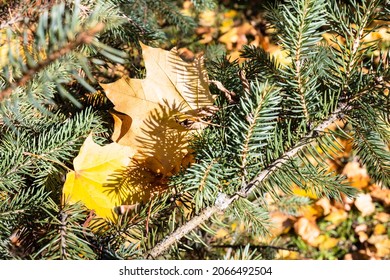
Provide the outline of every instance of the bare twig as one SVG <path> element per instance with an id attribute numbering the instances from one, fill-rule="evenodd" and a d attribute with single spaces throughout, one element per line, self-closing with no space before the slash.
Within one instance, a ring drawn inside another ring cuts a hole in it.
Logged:
<path id="1" fill-rule="evenodd" d="M 146 253 L 145 258 L 152 258 L 154 259 L 161 255 L 180 239 L 206 221 L 213 215 L 219 213 L 223 213 L 228 206 L 239 198 L 248 196 L 256 187 L 260 183 L 264 181 L 272 174 L 290 159 L 297 155 L 305 147 L 316 140 L 316 135 L 321 132 L 324 132 L 327 127 L 341 117 L 340 114 L 351 109 L 350 106 L 343 104 L 339 104 L 338 108 L 332 113 L 330 117 L 317 126 L 292 148 L 284 153 L 281 157 L 273 162 L 273 164 L 264 169 L 238 192 L 231 196 L 221 193 L 217 196 L 215 204 L 206 208 L 199 214 L 177 229 L 161 241 L 154 247 L 150 251 Z"/>
<path id="2" fill-rule="evenodd" d="M 279 246 L 269 245 L 250 245 L 249 248 L 252 249 L 261 249 L 259 250 L 265 249 L 282 250 L 287 251 L 298 252 L 300 251 L 296 248 L 288 248 Z M 220 248 L 237 249 L 243 248 L 247 245 L 241 245 L 237 244 L 235 245 L 212 245 L 212 247 L 216 248 Z M 228 259 L 227 257 L 226 259 Z"/>

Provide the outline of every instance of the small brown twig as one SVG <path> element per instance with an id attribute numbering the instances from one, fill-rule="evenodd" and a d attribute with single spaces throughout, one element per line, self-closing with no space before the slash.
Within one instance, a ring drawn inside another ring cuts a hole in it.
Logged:
<path id="1" fill-rule="evenodd" d="M 217 88 L 225 94 L 225 97 L 230 105 L 231 104 L 237 103 L 236 98 L 237 100 L 237 95 L 236 93 L 225 88 L 223 84 L 220 82 L 216 80 L 210 80 L 209 82 L 210 84 L 214 84 Z"/>

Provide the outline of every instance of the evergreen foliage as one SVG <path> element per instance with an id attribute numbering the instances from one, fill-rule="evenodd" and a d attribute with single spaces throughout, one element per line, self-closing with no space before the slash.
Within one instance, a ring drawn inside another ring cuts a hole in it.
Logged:
<path id="1" fill-rule="evenodd" d="M 119 217 L 117 221 L 92 220 L 94 214 L 79 204 L 70 205 L 62 197 L 62 187 L 67 171 L 72 168 L 72 162 L 85 138 L 92 132 L 99 143 L 107 142 L 109 129 L 107 114 L 110 104 L 99 89 L 98 80 L 115 78 L 115 67 L 123 64 L 131 76 L 141 76 L 133 50 L 139 49 L 139 42 L 157 44 L 166 38 L 160 26 L 171 25 L 184 34 L 192 31 L 196 24 L 192 18 L 182 15 L 175 1 L 90 0 L 50 2 L 44 7 L 34 7 L 35 1 L 30 1 L 28 9 L 19 7 L 19 13 L 1 25 L 2 48 L 0 83 L 0 259 L 119 259 L 164 258 L 170 259 L 209 258 L 255 259 L 273 256 L 258 244 L 251 244 L 251 234 L 265 236 L 268 230 L 269 198 L 283 211 L 293 214 L 309 200 L 293 195 L 293 185 L 321 196 L 338 199 L 343 195 L 352 196 L 356 193 L 343 178 L 328 171 L 327 160 L 341 149 L 337 139 L 346 138 L 353 142 L 354 152 L 375 181 L 388 188 L 390 181 L 389 54 L 381 55 L 379 63 L 372 58 L 376 44 L 367 44 L 364 40 L 377 26 L 375 20 L 380 19 L 383 24 L 389 24 L 390 6 L 386 0 L 356 1 L 291 0 L 269 6 L 267 14 L 275 32 L 275 38 L 287 53 L 291 62 L 282 66 L 261 48 L 246 46 L 241 53 L 245 63 L 231 62 L 225 57 L 206 57 L 209 78 L 222 84 L 225 91 L 211 83 L 211 92 L 217 96 L 215 103 L 220 108 L 211 120 L 212 124 L 191 139 L 196 162 L 170 179 L 170 188 Z M 250 236 L 238 236 L 229 244 L 215 244 L 211 241 L 218 228 L 225 228 L 237 221 L 243 221 Z M 197 11 L 212 7 L 216 2 L 192 0 Z M 333 46 L 325 45 L 322 35 L 324 31 L 335 36 Z M 223 250 L 225 245 L 234 251 L 226 255 Z M 339 126 L 329 131 L 328 126 L 336 122 Z"/>

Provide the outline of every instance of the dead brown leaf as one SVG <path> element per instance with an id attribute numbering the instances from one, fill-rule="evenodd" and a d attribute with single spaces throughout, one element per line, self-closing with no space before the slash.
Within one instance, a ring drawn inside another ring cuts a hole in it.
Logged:
<path id="1" fill-rule="evenodd" d="M 347 176 L 349 182 L 350 182 L 351 186 L 361 189 L 368 187 L 368 186 L 370 182 L 370 178 L 365 168 L 360 166 L 360 164 L 357 160 L 353 160 L 355 161 L 348 162 L 345 166 L 342 172 L 342 174 Z"/>
<path id="2" fill-rule="evenodd" d="M 389 207 L 390 205 L 390 189 L 384 189 L 377 185 L 374 185 L 370 187 L 371 192 L 370 193 L 370 194 L 374 200 L 378 201 L 384 204 L 385 207 Z"/>
<path id="3" fill-rule="evenodd" d="M 293 225 L 293 223 L 294 219 L 288 215 L 278 211 L 276 211 L 270 213 L 270 219 L 272 224 L 270 228 L 270 232 L 272 236 L 276 237 L 286 233 L 290 230 Z"/>
<path id="4" fill-rule="evenodd" d="M 101 85 L 107 96 L 115 105 L 113 113 L 115 124 L 113 136 L 113 140 L 122 145 L 129 146 L 137 150 L 133 159 L 155 173 L 163 176 L 169 176 L 178 172 L 182 166 L 182 160 L 190 152 L 187 143 L 189 134 L 187 127 L 181 125 L 182 112 L 187 112 L 212 105 L 214 101 L 208 89 L 208 78 L 203 63 L 203 58 L 195 58 L 193 62 L 186 62 L 181 59 L 176 49 L 169 51 L 142 45 L 143 56 L 147 73 L 145 79 L 138 79 L 122 78 L 113 83 Z"/>
<path id="5" fill-rule="evenodd" d="M 375 256 L 378 257 L 382 258 L 385 257 L 390 257 L 390 241 L 387 235 L 372 235 L 368 240 L 369 243 L 374 245 L 376 249 Z"/>
<path id="6" fill-rule="evenodd" d="M 300 217 L 296 223 L 295 221 L 294 228 L 295 232 L 305 241 L 310 245 L 312 246 L 316 246 L 317 244 L 316 240 L 317 238 L 320 234 L 321 233 L 319 228 L 315 222 L 304 217 Z"/>

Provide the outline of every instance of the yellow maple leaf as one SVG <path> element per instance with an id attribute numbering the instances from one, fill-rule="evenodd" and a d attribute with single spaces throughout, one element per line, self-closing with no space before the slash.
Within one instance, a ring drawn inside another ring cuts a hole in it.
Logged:
<path id="1" fill-rule="evenodd" d="M 98 216 L 109 218 L 114 218 L 114 207 L 120 205 L 132 203 L 132 196 L 136 190 L 128 191 L 117 189 L 111 187 L 116 175 L 121 173 L 129 164 L 134 152 L 132 148 L 113 143 L 103 146 L 98 145 L 93 140 L 91 135 L 85 141 L 80 150 L 79 154 L 74 160 L 74 171 L 67 173 L 66 181 L 63 188 L 63 192 L 65 199 L 72 203 L 82 201 L 88 209 L 93 209 Z M 139 200 L 138 196 L 136 200 Z"/>
<path id="2" fill-rule="evenodd" d="M 185 112 L 194 110 L 212 105 L 214 101 L 209 91 L 207 75 L 204 67 L 202 58 L 197 58 L 192 62 L 185 62 L 180 58 L 176 49 L 169 51 L 142 45 L 143 56 L 146 70 L 146 79 L 138 79 L 122 78 L 113 83 L 101 85 L 107 96 L 115 105 L 113 114 L 115 122 L 115 126 L 112 139 L 120 144 L 135 148 L 137 152 L 135 158 L 155 173 L 168 176 L 177 172 L 180 168 L 182 159 L 188 154 L 187 138 L 189 131 L 181 125 L 178 119 Z"/>

